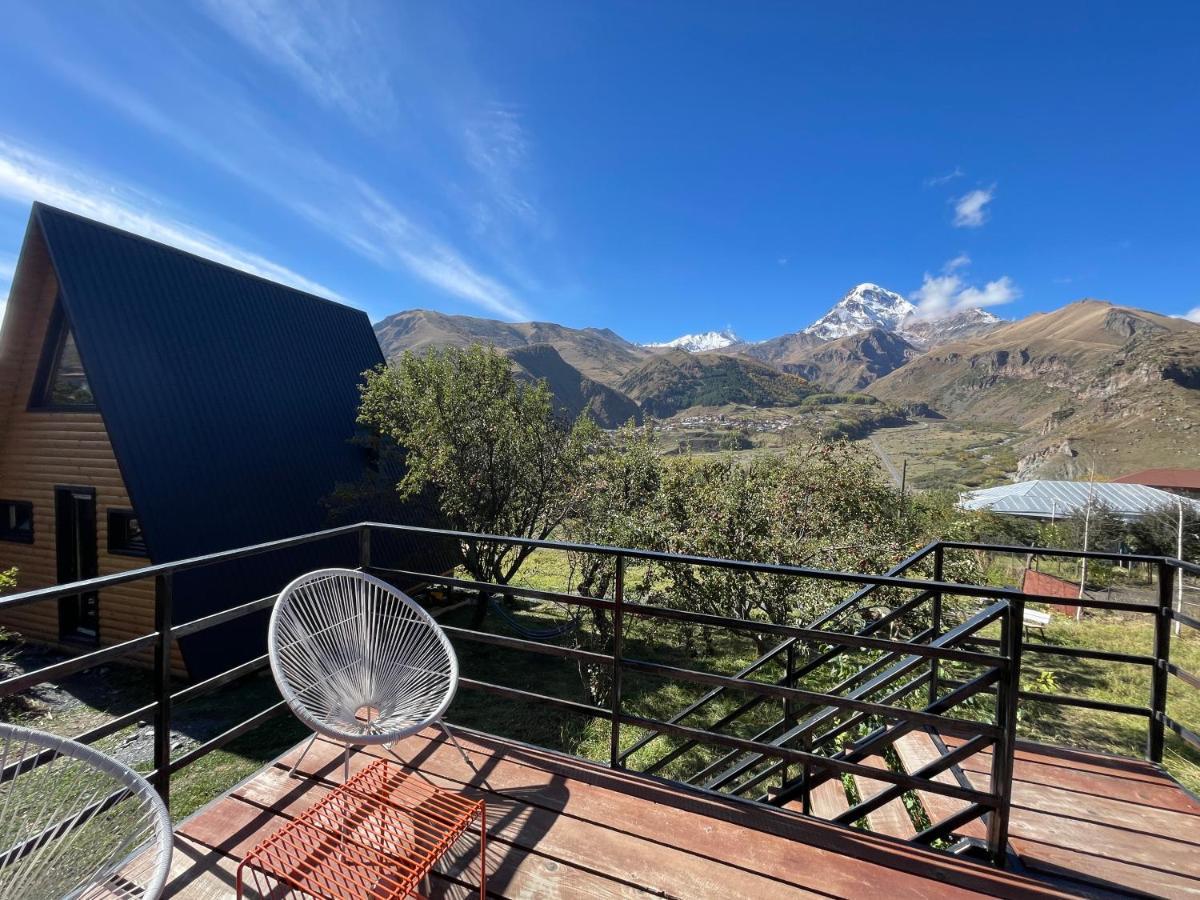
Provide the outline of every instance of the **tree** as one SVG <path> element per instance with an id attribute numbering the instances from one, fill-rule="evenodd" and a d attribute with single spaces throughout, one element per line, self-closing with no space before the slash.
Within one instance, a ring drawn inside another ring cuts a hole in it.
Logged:
<path id="1" fill-rule="evenodd" d="M 545 382 L 523 383 L 514 378 L 509 361 L 493 348 L 474 345 L 468 348 L 431 349 L 421 356 L 407 351 L 397 364 L 367 372 L 358 420 L 404 448 L 406 470 L 396 489 L 404 500 L 433 488 L 439 510 L 452 528 L 465 532 L 544 539 L 571 514 L 580 498 L 582 468 L 595 427 L 583 417 L 572 426 L 556 417 L 551 393 Z M 461 543 L 461 564 L 478 580 L 507 585 L 533 548 L 495 541 L 464 539 Z"/>
<path id="2" fill-rule="evenodd" d="M 575 515 L 565 524 L 566 535 L 573 543 L 657 550 L 662 544 L 662 519 L 658 507 L 663 464 L 655 449 L 652 426 L 637 427 L 632 421 L 610 436 L 595 432 L 594 450 L 585 462 L 584 489 Z M 569 554 L 575 589 L 580 595 L 595 598 L 607 597 L 613 585 L 617 561 L 609 554 L 574 552 Z M 612 648 L 612 626 L 605 610 L 591 610 L 591 630 L 577 629 L 573 634 L 573 646 L 607 654 Z M 612 670 L 580 662 L 580 677 L 592 703 L 607 702 Z M 653 567 L 640 565 L 641 591 L 649 590 Z M 627 566 L 627 581 L 632 566 Z"/>
<path id="3" fill-rule="evenodd" d="M 1167 502 L 1131 523 L 1129 527 L 1129 536 L 1135 552 L 1173 557 L 1178 555 L 1180 536 L 1180 514 L 1182 506 L 1182 559 L 1187 560 L 1200 559 L 1200 514 L 1186 498 L 1181 503 Z"/>
<path id="4" fill-rule="evenodd" d="M 667 549 L 681 553 L 730 559 L 865 572 L 883 570 L 902 555 L 905 545 L 896 528 L 899 495 L 884 481 L 872 456 L 853 444 L 817 443 L 796 449 L 781 457 L 761 457 L 743 465 L 730 458 L 708 461 L 682 460 L 666 468 L 662 483 Z M 669 599 L 709 614 L 785 624 L 803 624 L 844 596 L 846 586 L 814 579 L 673 563 L 667 565 Z M 764 633 L 756 641 L 764 651 L 770 640 Z"/>

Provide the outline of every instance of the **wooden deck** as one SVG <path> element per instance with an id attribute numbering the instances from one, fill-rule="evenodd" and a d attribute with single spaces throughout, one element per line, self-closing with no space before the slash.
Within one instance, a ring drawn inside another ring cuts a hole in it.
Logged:
<path id="1" fill-rule="evenodd" d="M 1167 897 L 1200 897 L 1200 803 L 1160 770 L 1147 762 L 1032 744 L 1019 744 L 1015 762 L 1009 846 L 1030 873 L 1079 879 L 1113 891 Z M 985 791 L 989 784 L 990 754 L 982 753 L 968 759 L 962 767 L 972 786 Z"/>
<path id="2" fill-rule="evenodd" d="M 971 861 L 919 849 L 882 835 L 868 834 L 622 772 L 485 735 L 458 731 L 471 765 L 440 734 L 430 731 L 407 739 L 397 748 L 404 759 L 434 784 L 485 799 L 488 807 L 488 894 L 497 897 L 835 897 L 956 897 L 960 896 L 1059 897 L 1080 894 L 1054 879 L 994 870 Z M 180 824 L 168 897 L 209 898 L 232 896 L 237 860 L 256 843 L 316 801 L 342 780 L 341 747 L 318 740 L 293 779 L 286 776 L 299 747 Z M 1058 792 L 1072 792 L 1071 779 L 1094 775 L 1124 785 L 1090 801 L 1123 802 L 1135 813 L 1172 827 L 1173 854 L 1158 863 L 1176 870 L 1196 851 L 1198 810 L 1180 810 L 1181 799 L 1164 793 L 1161 777 L 1139 771 L 1126 782 L 1111 770 L 1095 773 L 1071 766 L 1055 768 L 1046 781 Z M 478 833 L 463 838 L 446 856 L 431 884 L 433 896 L 478 896 Z M 1129 849 L 1091 841 L 1091 852 L 1129 858 Z M 350 771 L 357 771 L 379 754 L 353 753 Z M 1019 853 L 1037 839 L 1024 829 L 1013 841 Z M 1016 797 L 1024 812 L 1032 788 L 1023 786 Z M 1172 875 L 1171 888 L 1186 888 L 1188 876 Z M 1019 777 L 1023 782 L 1038 773 L 1027 766 Z M 1076 829 L 1074 818 L 1059 828 Z M 1189 817 L 1190 831 L 1176 817 Z"/>

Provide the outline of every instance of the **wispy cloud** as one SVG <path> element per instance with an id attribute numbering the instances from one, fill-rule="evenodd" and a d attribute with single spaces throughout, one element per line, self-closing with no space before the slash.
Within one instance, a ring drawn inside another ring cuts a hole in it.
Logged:
<path id="1" fill-rule="evenodd" d="M 388 62 L 376 51 L 377 43 L 356 17 L 354 4 L 343 0 L 202 0 L 207 14 L 233 37 L 290 76 L 308 94 L 324 107 L 347 114 L 356 124 L 369 131 L 392 124 L 397 104 L 388 76 Z"/>
<path id="2" fill-rule="evenodd" d="M 925 320 L 940 319 L 968 309 L 985 308 L 1004 304 L 1013 301 L 1021 295 L 1021 291 L 1008 275 L 986 283 L 982 288 L 970 285 L 959 271 L 969 264 L 964 253 L 944 264 L 941 275 L 924 274 L 922 286 L 911 294 L 909 298 L 917 307 L 916 317 Z"/>
<path id="3" fill-rule="evenodd" d="M 242 140 L 243 155 L 236 159 L 220 143 L 185 125 L 139 93 L 87 70 L 63 66 L 59 69 L 83 89 L 143 127 L 230 174 L 377 265 L 403 270 L 448 294 L 472 303 L 492 314 L 512 320 L 530 318 L 528 309 L 506 284 L 481 272 L 445 239 L 414 221 L 371 184 L 311 151 L 300 150 L 295 142 L 278 133 L 249 102 L 240 102 L 229 85 L 220 98 L 224 122 L 231 123 Z"/>
<path id="4" fill-rule="evenodd" d="M 942 271 L 946 273 L 954 272 L 959 269 L 968 267 L 971 262 L 970 256 L 964 252 L 949 260 L 942 266 Z"/>
<path id="5" fill-rule="evenodd" d="M 928 177 L 923 181 L 926 188 L 941 186 L 949 183 L 965 175 L 965 173 L 960 167 L 956 166 L 953 170 L 947 173 L 940 175 Z"/>
<path id="6" fill-rule="evenodd" d="M 519 115 L 515 110 L 493 105 L 467 123 L 463 131 L 466 158 L 474 170 L 485 180 L 495 201 L 508 213 L 530 224 L 537 222 L 537 209 L 517 183 L 519 174 L 526 164 L 530 153 L 530 145 Z M 488 221 L 476 223 L 486 226 Z"/>
<path id="7" fill-rule="evenodd" d="M 98 173 L 90 172 L 75 164 L 66 165 L 0 136 L 0 198 L 22 203 L 38 200 L 75 212 L 250 273 L 329 298 L 344 299 L 330 288 L 253 252 L 233 245 L 169 213 L 159 198 Z"/>
<path id="8" fill-rule="evenodd" d="M 356 189 L 360 204 L 351 211 L 362 227 L 349 231 L 350 244 L 383 264 L 394 258 L 420 278 L 454 295 L 473 302 L 507 319 L 528 319 L 527 311 L 509 289 L 498 281 L 479 272 L 466 261 L 449 245 L 415 225 L 381 195 L 364 183 L 356 182 Z M 323 214 L 319 211 L 314 211 L 318 218 Z"/>
<path id="9" fill-rule="evenodd" d="M 953 222 L 955 227 L 977 228 L 983 225 L 989 216 L 988 204 L 992 202 L 995 192 L 995 186 L 972 190 L 955 200 L 955 214 Z"/>
<path id="10" fill-rule="evenodd" d="M 1200 324 L 1200 306 L 1196 306 L 1186 313 L 1181 316 L 1181 318 L 1194 323 Z"/>

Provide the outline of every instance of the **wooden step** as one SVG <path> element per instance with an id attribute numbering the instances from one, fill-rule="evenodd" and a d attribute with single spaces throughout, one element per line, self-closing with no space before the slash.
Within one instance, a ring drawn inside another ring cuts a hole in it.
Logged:
<path id="1" fill-rule="evenodd" d="M 901 797 L 897 798 L 867 814 L 867 821 L 872 831 L 904 839 L 910 839 L 916 835 L 916 829 Z M 864 802 L 883 791 L 893 787 L 891 783 L 860 776 L 854 776 L 860 797 Z M 873 755 L 862 759 L 861 764 L 886 771 L 889 767 L 882 756 Z"/>
<path id="2" fill-rule="evenodd" d="M 943 756 L 933 736 L 923 730 L 914 730 L 896 740 L 893 746 L 906 772 L 912 774 Z M 925 791 L 918 791 L 917 795 L 932 824 L 936 824 L 961 811 L 970 804 L 965 801 Z M 955 833 L 963 836 L 983 838 L 987 835 L 982 821 L 977 818 L 957 829 Z M 959 787 L 960 783 L 951 770 L 946 770 L 933 777 L 933 781 L 950 786 Z"/>
<path id="3" fill-rule="evenodd" d="M 823 782 L 812 790 L 810 798 L 811 809 L 809 814 L 814 817 L 827 820 L 832 820 L 849 808 L 849 801 L 841 778 L 836 776 Z M 785 808 L 803 812 L 802 800 L 794 800 L 785 804 Z"/>

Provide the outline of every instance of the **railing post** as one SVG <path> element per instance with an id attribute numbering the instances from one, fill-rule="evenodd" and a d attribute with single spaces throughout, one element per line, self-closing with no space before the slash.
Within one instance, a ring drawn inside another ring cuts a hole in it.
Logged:
<path id="1" fill-rule="evenodd" d="M 942 594 L 941 590 L 934 590 L 931 602 L 931 631 L 930 642 L 934 641 L 940 636 L 942 624 Z M 930 704 L 936 701 L 939 689 L 939 660 L 935 657 L 930 659 L 930 669 L 929 700 Z M 940 542 L 934 550 L 933 575 L 933 580 L 939 582 L 943 581 L 944 561 L 944 548 Z"/>
<path id="2" fill-rule="evenodd" d="M 167 573 L 155 577 L 155 629 L 157 633 L 154 661 L 154 692 L 155 708 L 153 733 L 154 745 L 154 772 L 153 783 L 163 802 L 169 805 L 170 780 L 171 722 L 171 629 L 173 622 L 173 574 Z"/>
<path id="3" fill-rule="evenodd" d="M 619 553 L 615 559 L 615 566 L 612 661 L 611 707 L 610 767 L 618 768 L 624 765 L 620 757 L 620 729 L 622 694 L 622 661 L 624 581 L 625 556 Z"/>
<path id="4" fill-rule="evenodd" d="M 785 661 L 785 678 L 784 683 L 786 687 L 794 687 L 796 650 L 794 640 L 790 640 L 786 648 Z M 785 730 L 791 727 L 795 712 L 792 697 L 786 696 L 783 701 L 783 717 Z M 789 781 L 790 765 L 784 760 L 780 783 L 781 789 L 785 787 Z"/>
<path id="5" fill-rule="evenodd" d="M 1168 665 L 1170 653 L 1171 616 L 1176 570 L 1164 560 L 1158 563 L 1159 577 L 1157 612 L 1155 619 L 1154 646 L 1154 665 L 1151 676 L 1150 716 L 1146 755 L 1148 761 L 1161 764 L 1163 756 L 1167 693 Z"/>
<path id="6" fill-rule="evenodd" d="M 991 790 L 999 805 L 989 814 L 987 832 L 987 850 L 990 862 L 1001 867 L 1006 862 L 1016 736 L 1017 714 L 1019 700 L 1024 598 L 1009 599 L 1007 611 L 1001 622 L 1001 649 L 1005 659 L 1005 670 L 997 688 L 996 723 L 1000 730 L 1000 737 L 994 746 L 991 776 Z"/>
<path id="7" fill-rule="evenodd" d="M 363 525 L 359 530 L 358 538 L 359 564 L 359 569 L 365 572 L 370 568 L 371 560 L 371 529 L 369 525 Z"/>

